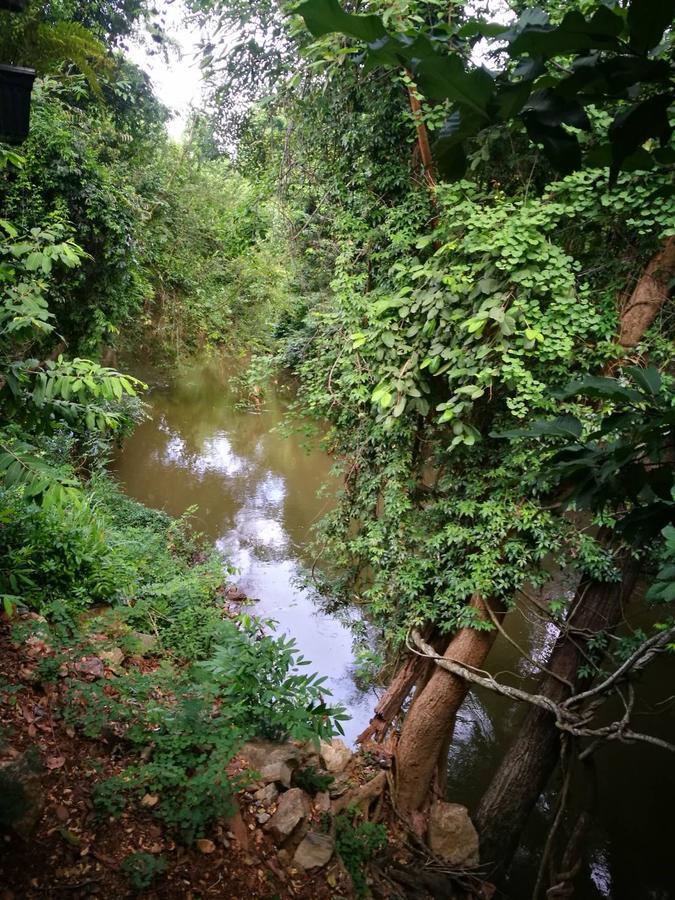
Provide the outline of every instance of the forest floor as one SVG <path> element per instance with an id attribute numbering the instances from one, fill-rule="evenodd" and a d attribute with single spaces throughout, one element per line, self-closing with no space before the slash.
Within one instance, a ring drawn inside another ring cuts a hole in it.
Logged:
<path id="1" fill-rule="evenodd" d="M 209 840 L 190 847 L 177 843 L 162 822 L 140 807 L 128 808 L 117 818 L 101 817 L 94 807 L 92 793 L 97 784 L 123 770 L 129 761 L 120 742 L 85 738 L 64 723 L 60 713 L 62 699 L 59 678 L 44 683 L 36 678 L 36 670 L 45 651 L 39 640 L 30 638 L 19 645 L 11 639 L 8 623 L 0 621 L 0 690 L 4 696 L 0 714 L 0 766 L 32 755 L 31 769 L 36 773 L 27 780 L 32 807 L 21 836 L 14 831 L 0 832 L 0 900 L 46 900 L 50 898 L 84 898 L 95 900 L 130 897 L 199 899 L 203 897 L 226 898 L 295 898 L 313 900 L 353 896 L 349 878 L 337 858 L 314 875 L 295 870 L 257 823 L 243 796 L 239 796 L 239 812 L 230 820 L 214 827 Z M 145 890 L 134 887 L 123 867 L 124 861 L 137 852 L 147 854 L 166 866 Z M 116 677 L 110 668 L 94 672 L 80 662 L 82 679 Z M 150 668 L 157 663 L 140 657 L 127 661 L 127 665 Z"/>

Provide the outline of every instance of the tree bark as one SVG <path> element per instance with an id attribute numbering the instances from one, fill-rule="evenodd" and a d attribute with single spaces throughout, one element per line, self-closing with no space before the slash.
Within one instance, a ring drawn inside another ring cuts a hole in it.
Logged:
<path id="1" fill-rule="evenodd" d="M 398 714 L 416 682 L 422 674 L 423 670 L 431 665 L 428 661 L 418 656 L 410 656 L 399 669 L 374 709 L 374 713 L 367 727 L 357 738 L 358 744 L 363 744 L 369 741 L 381 741 L 386 735 L 394 719 Z"/>
<path id="2" fill-rule="evenodd" d="M 405 719 L 396 752 L 397 790 L 397 805 L 404 814 L 411 814 L 421 809 L 427 798 L 443 752 L 452 734 L 456 714 L 470 687 L 465 680 L 436 666 L 429 681 L 416 697 Z M 449 643 L 444 656 L 475 668 L 481 667 L 496 638 L 497 631 L 494 627 L 489 630 L 461 629 Z M 482 598 L 475 596 L 470 604 L 481 613 L 483 618 L 488 620 L 486 604 Z M 504 610 L 498 610 L 496 615 L 503 618 Z"/>
<path id="3" fill-rule="evenodd" d="M 433 161 L 428 134 L 428 130 L 423 118 L 421 106 L 414 87 L 409 87 L 408 91 L 411 110 L 415 124 L 417 134 L 418 146 L 425 180 L 433 196 L 433 191 L 436 186 Z"/>
<path id="4" fill-rule="evenodd" d="M 650 261 L 621 312 L 618 343 L 626 349 L 635 347 L 653 322 L 668 296 L 670 282 L 675 274 L 675 236 L 670 236 Z"/>
<path id="5" fill-rule="evenodd" d="M 491 880 L 498 880 L 505 875 L 528 818 L 557 765 L 560 755 L 560 734 L 552 714 L 541 707 L 530 707 L 513 743 L 503 758 L 477 809 L 474 819 L 481 841 L 481 862 L 487 866 Z M 622 564 L 622 580 L 618 582 L 598 582 L 584 577 L 576 592 L 566 626 L 557 641 L 548 664 L 547 668 L 576 687 L 579 682 L 578 670 L 584 660 L 589 639 L 601 631 L 614 628 L 620 620 L 623 608 L 634 588 L 639 568 L 635 561 L 626 556 Z M 557 703 L 569 696 L 569 688 L 552 675 L 545 675 L 537 691 Z"/>

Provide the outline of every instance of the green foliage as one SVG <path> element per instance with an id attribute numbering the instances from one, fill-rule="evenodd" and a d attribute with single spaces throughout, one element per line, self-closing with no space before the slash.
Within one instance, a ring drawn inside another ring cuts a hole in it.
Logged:
<path id="1" fill-rule="evenodd" d="M 135 797 L 139 802 L 144 795 L 160 796 L 153 813 L 189 843 L 202 836 L 210 823 L 233 812 L 232 797 L 240 785 L 228 777 L 226 767 L 242 741 L 233 719 L 213 713 L 214 695 L 208 692 L 200 693 L 187 683 L 169 681 L 165 687 L 175 695 L 169 699 L 160 697 L 157 682 L 141 684 L 141 678 L 128 677 L 117 703 L 108 701 L 109 713 L 108 725 L 124 729 L 125 736 L 139 751 L 150 744 L 152 751 L 150 759 L 126 767 L 122 774 L 102 783 L 95 796 L 96 805 L 108 813 L 114 812 L 118 797 Z M 128 703 L 146 702 L 146 708 L 135 717 L 130 711 Z M 91 695 L 85 702 L 93 702 Z M 81 691 L 77 701 L 82 702 Z"/>
<path id="2" fill-rule="evenodd" d="M 618 526 L 623 533 L 641 543 L 656 535 L 674 516 L 672 497 L 675 485 L 671 456 L 671 435 L 675 417 L 675 398 L 669 378 L 666 386 L 656 368 L 625 367 L 623 379 L 587 376 L 557 392 L 558 399 L 582 398 L 596 405 L 587 409 L 586 418 L 568 415 L 549 420 L 535 421 L 530 428 L 503 433 L 505 437 L 534 437 L 551 438 L 558 447 L 545 465 L 546 477 L 553 473 L 559 482 L 569 486 L 565 502 L 582 509 L 587 508 L 596 513 L 609 512 L 619 519 Z M 604 405 L 600 413 L 597 407 L 598 400 Z"/>
<path id="3" fill-rule="evenodd" d="M 334 820 L 336 844 L 336 849 L 352 880 L 356 896 L 360 898 L 364 898 L 370 895 L 368 888 L 366 876 L 366 869 L 367 865 L 375 855 L 386 847 L 387 841 L 387 833 L 383 824 L 368 822 L 353 822 L 353 818 L 346 814 L 341 814 L 336 816 Z"/>
<path id="4" fill-rule="evenodd" d="M 242 615 L 239 628 L 222 629 L 213 657 L 197 665 L 207 674 L 209 683 L 217 687 L 219 697 L 233 715 L 241 720 L 252 734 L 278 741 L 290 738 L 303 741 L 319 737 L 329 738 L 336 730 L 342 734 L 341 722 L 348 718 L 341 707 L 329 707 L 325 698 L 331 693 L 323 686 L 327 677 L 301 673 L 301 669 L 309 665 L 309 661 L 297 653 L 296 640 L 282 636 L 273 637 L 260 631 L 264 627 L 274 627 L 274 622 L 262 622 Z"/>
<path id="5" fill-rule="evenodd" d="M 612 123 L 593 145 L 585 161 L 591 165 L 609 165 L 611 181 L 622 168 L 647 168 L 672 161 L 668 143 L 671 133 L 667 112 L 674 99 L 671 86 L 673 70 L 667 47 L 671 36 L 667 33 L 665 46 L 657 48 L 673 17 L 673 6 L 653 0 L 633 0 L 627 14 L 597 2 L 587 17 L 574 8 L 556 25 L 541 8 L 526 9 L 510 28 L 467 17 L 465 8 L 452 27 L 420 28 L 419 21 L 401 32 L 389 33 L 383 17 L 345 14 L 337 0 L 307 0 L 295 9 L 316 38 L 336 31 L 365 43 L 366 69 L 381 65 L 410 70 L 421 92 L 433 101 L 453 104 L 436 145 L 436 157 L 446 177 L 459 177 L 467 166 L 465 142 L 488 127 L 497 128 L 506 123 L 516 130 L 524 128 L 530 141 L 542 147 L 552 167 L 564 175 L 582 166 L 582 143 L 577 133 L 593 131 L 586 107 L 607 108 L 615 114 Z M 480 36 L 490 39 L 500 49 L 491 53 L 501 64 L 496 73 L 470 63 L 470 50 Z M 509 61 L 499 56 L 505 42 Z M 662 150 L 651 149 L 656 139 Z"/>
<path id="6" fill-rule="evenodd" d="M 3 525 L 0 531 L 0 594 L 14 605 L 19 603 L 42 612 L 49 610 L 53 602 L 66 601 L 73 615 L 92 603 L 110 601 L 123 592 L 124 584 L 117 569 L 115 555 L 110 553 L 103 524 L 91 503 L 77 494 L 68 494 L 62 498 L 51 493 L 41 505 L 24 496 L 22 490 L 0 488 L 0 515 Z"/>
<path id="7" fill-rule="evenodd" d="M 259 187 L 235 172 L 225 159 L 203 160 L 197 146 L 191 145 L 180 150 L 174 147 L 167 153 L 159 172 L 172 187 L 166 193 L 162 188 L 148 224 L 145 241 L 145 251 L 150 277 L 155 287 L 155 299 L 150 328 L 163 351 L 178 355 L 193 352 L 198 348 L 227 344 L 231 348 L 244 342 L 264 347 L 270 344 L 275 320 L 293 305 L 294 264 L 284 258 L 288 251 L 280 208 Z"/>
<path id="8" fill-rule="evenodd" d="M 121 866 L 122 871 L 128 876 L 131 884 L 136 890 L 144 890 L 150 887 L 156 876 L 161 874 L 167 869 L 167 861 L 160 855 L 155 855 L 142 851 L 131 854 L 124 859 Z"/>
<path id="9" fill-rule="evenodd" d="M 659 603 L 669 603 L 675 601 L 675 527 L 670 525 L 663 529 L 664 547 L 660 566 L 655 577 L 654 582 L 647 593 L 647 599 Z"/>
<path id="10" fill-rule="evenodd" d="M 328 791 L 330 786 L 334 780 L 333 776 L 319 773 L 314 766 L 309 766 L 296 770 L 293 774 L 293 784 L 310 794 L 314 795 L 319 792 L 323 792 Z"/>
<path id="11" fill-rule="evenodd" d="M 147 794 L 160 797 L 152 812 L 189 843 L 203 834 L 213 820 L 229 814 L 239 781 L 228 776 L 227 766 L 243 741 L 257 736 L 319 741 L 336 733 L 345 717 L 343 707 L 329 705 L 330 693 L 316 674 L 301 673 L 308 663 L 297 652 L 293 641 L 266 632 L 270 624 L 246 617 L 236 620 L 226 619 L 219 590 L 224 576 L 222 560 L 188 530 L 187 520 L 172 520 L 127 498 L 105 476 L 96 475 L 88 486 L 63 502 L 36 503 L 18 489 L 0 491 L 0 597 L 14 607 L 20 604 L 45 612 L 48 622 L 17 620 L 16 637 L 21 640 L 34 632 L 49 649 L 40 663 L 37 675 L 45 682 L 58 678 L 66 693 L 64 720 L 92 739 L 117 739 L 127 747 L 127 763 L 120 774 L 98 786 L 95 800 L 101 812 L 118 815 L 129 800 L 140 801 Z M 114 680 L 83 681 L 75 661 L 93 659 L 100 650 L 115 646 L 128 655 L 148 652 L 136 634 L 155 636 L 154 654 L 163 656 L 161 665 L 146 672 L 133 666 L 118 670 Z M 95 614 L 78 615 L 93 603 L 100 605 Z"/>

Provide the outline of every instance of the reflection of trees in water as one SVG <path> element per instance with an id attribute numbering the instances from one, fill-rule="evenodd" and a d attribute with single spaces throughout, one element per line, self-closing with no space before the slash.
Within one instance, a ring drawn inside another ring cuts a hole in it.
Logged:
<path id="1" fill-rule="evenodd" d="M 250 515 L 241 518 L 245 527 L 255 509 L 277 522 L 287 537 L 290 555 L 299 555 L 308 541 L 310 526 L 329 505 L 315 495 L 328 476 L 332 461 L 320 451 L 305 452 L 300 435 L 285 436 L 272 430 L 281 420 L 287 404 L 271 391 L 267 393 L 264 412 L 257 414 L 237 408 L 237 396 L 232 384 L 242 367 L 241 361 L 219 363 L 213 361 L 180 374 L 170 388 L 163 386 L 150 394 L 154 420 L 142 424 L 126 445 L 120 467 L 122 478 L 138 498 L 176 513 L 195 503 L 200 507 L 197 517 L 198 526 L 215 539 L 238 527 L 238 511 L 251 509 Z M 244 541 L 249 540 L 268 558 L 265 540 L 257 541 L 254 535 L 242 534 Z"/>

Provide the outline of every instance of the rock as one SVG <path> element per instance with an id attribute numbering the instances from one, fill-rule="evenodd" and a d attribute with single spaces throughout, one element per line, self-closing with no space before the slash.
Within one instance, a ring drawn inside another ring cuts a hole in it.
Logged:
<path id="1" fill-rule="evenodd" d="M 278 783 L 282 785 L 286 788 L 290 787 L 293 770 L 288 763 L 282 762 L 277 762 L 264 766 L 260 771 L 260 780 L 269 785 L 271 784 Z"/>
<path id="2" fill-rule="evenodd" d="M 268 822 L 264 825 L 265 830 L 269 831 L 277 842 L 282 842 L 288 838 L 296 828 L 307 816 L 309 812 L 309 805 L 307 796 L 300 788 L 293 788 L 281 795 L 277 810 Z"/>
<path id="3" fill-rule="evenodd" d="M 329 786 L 328 790 L 330 798 L 334 799 L 340 797 L 348 791 L 353 786 L 351 780 L 348 775 L 343 774 L 336 777 L 334 781 Z"/>
<path id="4" fill-rule="evenodd" d="M 11 827 L 14 832 L 25 840 L 30 839 L 42 815 L 46 803 L 41 778 L 42 768 L 38 754 L 29 749 L 10 762 L 0 767 L 0 826 Z"/>
<path id="5" fill-rule="evenodd" d="M 314 741 L 310 740 L 304 742 L 298 742 L 296 745 L 300 753 L 304 765 L 316 768 L 321 768 L 321 762 L 318 747 Z"/>
<path id="6" fill-rule="evenodd" d="M 299 845 L 293 859 L 293 864 L 307 870 L 321 867 L 327 864 L 333 855 L 335 843 L 334 838 L 330 835 L 310 831 L 305 837 Z"/>
<path id="7" fill-rule="evenodd" d="M 227 822 L 228 830 L 226 834 L 227 837 L 236 841 L 239 846 L 246 852 L 249 847 L 249 833 L 240 811 L 238 803 L 236 803 L 236 808 L 234 813 Z"/>
<path id="8" fill-rule="evenodd" d="M 479 862 L 479 836 L 468 814 L 467 808 L 461 805 L 438 800 L 431 807 L 428 831 L 428 843 L 433 852 L 447 861 L 449 865 L 459 868 L 477 866 Z"/>
<path id="9" fill-rule="evenodd" d="M 85 657 L 75 663 L 74 668 L 79 674 L 89 677 L 93 679 L 99 678 L 103 678 L 105 674 L 105 668 L 101 659 L 97 656 Z"/>
<path id="10" fill-rule="evenodd" d="M 225 595 L 228 601 L 233 602 L 243 602 L 248 599 L 246 594 L 236 586 L 232 585 L 227 587 L 225 591 Z"/>
<path id="11" fill-rule="evenodd" d="M 250 741 L 243 745 L 239 755 L 245 759 L 253 770 L 259 771 L 268 766 L 278 763 L 285 763 L 292 767 L 297 766 L 301 756 L 300 750 L 292 744 L 279 744 L 269 741 Z"/>
<path id="12" fill-rule="evenodd" d="M 215 844 L 212 840 L 208 839 L 200 839 L 196 841 L 196 846 L 199 851 L 204 854 L 210 854 L 214 852 L 216 848 Z"/>
<path id="13" fill-rule="evenodd" d="M 330 795 L 327 791 L 317 793 L 314 799 L 314 807 L 317 812 L 329 812 L 331 804 L 330 801 Z"/>
<path id="14" fill-rule="evenodd" d="M 156 649 L 158 642 L 157 637 L 153 635 L 136 631 L 131 632 L 131 636 L 139 647 L 139 651 L 140 655 L 150 654 Z"/>
<path id="15" fill-rule="evenodd" d="M 253 796 L 256 801 L 268 804 L 275 802 L 279 794 L 278 790 L 274 783 L 269 783 L 255 792 Z"/>
<path id="16" fill-rule="evenodd" d="M 352 753 L 346 746 L 343 741 L 334 737 L 330 743 L 322 741 L 320 747 L 320 755 L 326 769 L 330 773 L 334 775 L 342 773 L 348 766 L 352 758 Z"/>
<path id="17" fill-rule="evenodd" d="M 98 655 L 101 660 L 108 665 L 113 668 L 119 667 L 122 663 L 125 657 L 123 652 L 119 647 L 115 647 L 110 650 L 99 651 Z"/>
<path id="18" fill-rule="evenodd" d="M 271 817 L 270 813 L 264 812 L 260 812 L 256 814 L 256 819 L 259 824 L 263 825 L 269 821 Z"/>

